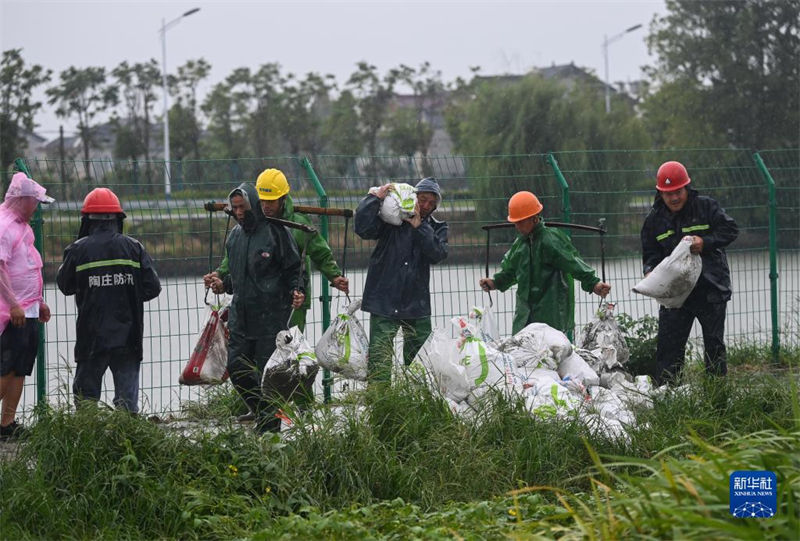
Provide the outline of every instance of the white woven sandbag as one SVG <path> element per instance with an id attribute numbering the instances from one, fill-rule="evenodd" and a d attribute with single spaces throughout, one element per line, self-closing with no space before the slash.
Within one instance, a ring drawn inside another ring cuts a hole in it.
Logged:
<path id="1" fill-rule="evenodd" d="M 338 314 L 315 346 L 315 351 L 318 363 L 323 367 L 340 374 L 345 378 L 366 381 L 369 344 L 367 336 L 360 322 L 355 316 L 356 311 L 361 308 L 361 298 L 346 306 L 345 313 Z"/>
<path id="2" fill-rule="evenodd" d="M 402 225 L 404 219 L 410 218 L 414 216 L 417 199 L 416 196 L 416 189 L 408 183 L 392 183 L 392 188 L 383 200 L 380 207 L 379 216 L 386 223 L 397 226 Z M 370 193 L 374 193 L 379 187 L 374 187 L 370 189 Z"/>
<path id="3" fill-rule="evenodd" d="M 572 354 L 561 362 L 558 367 L 558 373 L 562 380 L 575 380 L 580 382 L 587 386 L 599 385 L 600 379 L 598 375 L 578 353 L 573 352 Z"/>
<path id="4" fill-rule="evenodd" d="M 531 323 L 514 335 L 502 341 L 498 346 L 499 350 L 510 354 L 515 360 L 517 367 L 529 367 L 555 369 L 561 361 L 572 353 L 573 348 L 571 343 L 564 333 L 543 323 Z"/>
<path id="5" fill-rule="evenodd" d="M 427 375 L 428 380 L 432 382 L 444 396 L 456 402 L 460 402 L 466 398 L 470 391 L 471 385 L 468 380 L 465 368 L 460 362 L 460 357 L 458 341 L 450 336 L 450 332 L 436 327 L 418 352 L 413 364 L 419 362 L 424 370 L 414 370 Z"/>
<path id="6" fill-rule="evenodd" d="M 702 271 L 702 261 L 699 254 L 691 254 L 690 249 L 692 242 L 692 236 L 685 236 L 669 256 L 660 263 L 644 278 L 634 286 L 633 292 L 654 298 L 660 304 L 668 308 L 680 308 L 695 286 Z"/>
<path id="7" fill-rule="evenodd" d="M 293 377 L 303 377 L 309 375 L 317 364 L 316 355 L 304 336 L 296 325 L 290 329 L 281 331 L 277 334 L 275 350 L 266 364 L 262 379 L 262 389 L 265 381 L 275 373 L 284 372 Z"/>

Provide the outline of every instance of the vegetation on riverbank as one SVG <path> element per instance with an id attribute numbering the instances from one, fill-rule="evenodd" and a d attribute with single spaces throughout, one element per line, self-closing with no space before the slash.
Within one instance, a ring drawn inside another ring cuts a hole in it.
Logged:
<path id="1" fill-rule="evenodd" d="M 441 399 L 412 384 L 400 384 L 380 396 L 358 395 L 334 408 L 320 407 L 313 419 L 300 417 L 286 437 L 260 437 L 231 419 L 236 405 L 227 387 L 214 389 L 208 403 L 187 408 L 183 430 L 99 408 L 86 408 L 76 412 L 39 410 L 36 424 L 14 460 L 0 464 L 0 530 L 6 538 L 146 539 L 159 538 L 213 539 L 490 538 L 522 537 L 627 539 L 632 538 L 796 538 L 800 528 L 800 406 L 792 370 L 778 374 L 768 368 L 766 348 L 745 367 L 739 364 L 726 379 L 707 379 L 695 371 L 688 372 L 689 385 L 653 398 L 653 407 L 640 409 L 626 440 L 613 440 L 570 419 L 535 419 L 519 403 L 498 397 L 488 409 L 468 420 L 454 417 Z M 774 470 L 778 479 L 778 511 L 772 519 L 734 519 L 728 512 L 728 476 L 735 470 Z"/>

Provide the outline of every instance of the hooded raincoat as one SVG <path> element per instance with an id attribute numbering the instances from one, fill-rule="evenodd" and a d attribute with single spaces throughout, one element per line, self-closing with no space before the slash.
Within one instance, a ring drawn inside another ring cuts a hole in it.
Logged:
<path id="1" fill-rule="evenodd" d="M 356 209 L 354 226 L 355 231 L 363 240 L 377 239 L 376 247 L 371 254 L 361 309 L 366 312 L 393 319 L 417 319 L 431 316 L 430 289 L 430 266 L 444 260 L 448 253 L 448 224 L 429 215 L 416 229 L 405 221 L 399 226 L 387 224 L 378 216 L 382 200 L 374 195 L 367 195 Z"/>
<path id="2" fill-rule="evenodd" d="M 497 289 L 503 292 L 517 283 L 515 316 L 513 322 L 513 333 L 516 333 L 532 322 L 541 322 L 570 335 L 574 326 L 573 278 L 577 279 L 584 291 L 590 292 L 600 280 L 593 269 L 584 262 L 566 234 L 558 230 L 546 227 L 545 222 L 539 222 L 529 235 L 518 237 L 503 258 L 500 271 L 492 277 Z"/>
<path id="3" fill-rule="evenodd" d="M 45 196 L 45 189 L 22 173 L 17 173 L 13 177 L 0 208 L 0 335 L 4 331 L 10 319 L 10 310 L 17 303 L 26 313 L 26 317 L 38 317 L 39 304 L 43 301 L 42 259 L 34 244 L 34 233 L 29 222 L 39 202 L 52 203 L 52 198 Z"/>
<path id="4" fill-rule="evenodd" d="M 299 310 L 309 310 L 312 298 L 310 268 L 312 262 L 315 269 L 319 270 L 329 282 L 343 274 L 333 256 L 331 248 L 323 237 L 317 233 L 308 233 L 299 229 L 289 229 L 300 251 L 305 251 L 306 257 L 304 276 L 306 291 L 306 297 L 302 306 Z M 285 199 L 284 208 L 281 219 L 306 225 L 313 226 L 312 222 L 307 216 L 295 212 L 292 198 L 288 194 Z M 229 260 L 227 253 L 216 271 L 223 280 L 229 273 Z"/>
<path id="5" fill-rule="evenodd" d="M 247 211 L 246 224 L 234 226 L 228 238 L 226 248 L 229 270 L 223 279 L 227 291 L 233 294 L 229 318 L 229 325 L 232 334 L 238 334 L 247 339 L 257 339 L 276 334 L 286 328 L 286 322 L 290 314 L 293 290 L 304 291 L 304 284 L 300 274 L 300 259 L 296 243 L 285 227 L 269 222 L 261 210 L 255 187 L 248 183 L 243 183 L 236 189 L 247 196 L 251 209 Z"/>

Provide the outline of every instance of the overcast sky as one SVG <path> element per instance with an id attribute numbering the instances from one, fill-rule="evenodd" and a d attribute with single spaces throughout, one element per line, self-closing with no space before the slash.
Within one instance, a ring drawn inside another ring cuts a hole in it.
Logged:
<path id="1" fill-rule="evenodd" d="M 279 62 L 284 72 L 333 74 L 342 86 L 361 59 L 375 65 L 381 74 L 402 63 L 416 68 L 426 60 L 449 82 L 460 76 L 469 79 L 471 66 L 481 66 L 481 74 L 524 73 L 531 68 L 573 62 L 604 77 L 602 41 L 640 23 L 644 26 L 609 45 L 609 73 L 611 81 L 633 81 L 641 78 L 640 66 L 652 63 L 644 39 L 653 16 L 666 14 L 663 0 L 581 0 L 496 2 L 484 1 L 444 1 L 422 2 L 377 0 L 367 1 L 146 1 L 0 0 L 0 39 L 3 49 L 22 48 L 25 61 L 53 69 L 55 82 L 60 71 L 70 67 L 105 66 L 110 70 L 124 60 L 134 63 L 156 58 L 161 66 L 162 53 L 159 31 L 164 19 L 168 22 L 196 6 L 201 9 L 167 31 L 167 67 L 170 72 L 190 59 L 205 58 L 213 68 L 203 92 L 238 67 L 257 68 L 264 63 Z M 55 137 L 62 122 L 67 130 L 74 130 L 74 121 L 61 121 L 48 109 L 37 116 L 38 131 L 48 139 Z"/>

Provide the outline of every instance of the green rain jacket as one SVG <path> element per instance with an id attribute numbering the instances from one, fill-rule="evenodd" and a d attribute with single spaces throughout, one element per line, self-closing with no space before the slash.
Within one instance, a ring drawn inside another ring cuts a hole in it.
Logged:
<path id="1" fill-rule="evenodd" d="M 334 278 L 344 275 L 335 261 L 330 247 L 324 238 L 317 233 L 307 233 L 299 229 L 289 228 L 300 252 L 305 249 L 306 256 L 305 269 L 305 280 L 306 297 L 301 309 L 306 311 L 310 308 L 312 295 L 310 273 L 311 263 L 330 283 Z M 303 214 L 295 213 L 292 197 L 287 195 L 285 200 L 283 214 L 279 218 L 311 226 L 313 226 L 311 220 Z M 228 258 L 227 252 L 217 271 L 222 280 L 228 273 Z"/>
<path id="2" fill-rule="evenodd" d="M 590 293 L 600 280 L 593 269 L 585 263 L 565 233 L 545 226 L 544 222 L 539 222 L 529 235 L 518 237 L 501 262 L 501 270 L 492 277 L 497 290 L 504 291 L 517 283 L 516 306 L 512 329 L 515 334 L 531 322 L 542 322 L 571 336 L 574 325 L 573 277 L 579 281 L 583 290 Z"/>

